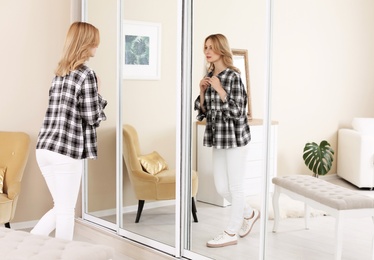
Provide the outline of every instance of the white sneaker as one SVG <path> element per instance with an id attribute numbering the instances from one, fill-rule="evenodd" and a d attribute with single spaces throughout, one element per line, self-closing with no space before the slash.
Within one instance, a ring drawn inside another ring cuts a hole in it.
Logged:
<path id="1" fill-rule="evenodd" d="M 238 244 L 237 243 L 237 236 L 236 234 L 232 236 L 225 232 L 224 232 L 220 234 L 213 239 L 207 242 L 207 247 L 215 248 L 220 247 L 221 247 Z"/>
<path id="2" fill-rule="evenodd" d="M 260 215 L 260 212 L 254 208 L 252 217 L 249 219 L 244 218 L 241 229 L 239 231 L 239 235 L 240 237 L 244 237 L 249 234 L 255 222 L 259 219 Z"/>

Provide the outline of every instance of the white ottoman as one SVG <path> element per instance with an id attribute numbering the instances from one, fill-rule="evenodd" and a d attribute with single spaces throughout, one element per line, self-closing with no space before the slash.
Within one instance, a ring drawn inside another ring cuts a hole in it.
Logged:
<path id="1" fill-rule="evenodd" d="M 57 259 L 64 260 L 109 260 L 114 258 L 114 249 L 101 245 L 97 245 L 79 241 L 70 241 L 44 236 L 33 235 L 27 232 L 14 230 L 0 227 L 0 245 L 1 259 L 4 260 L 53 260 Z"/>

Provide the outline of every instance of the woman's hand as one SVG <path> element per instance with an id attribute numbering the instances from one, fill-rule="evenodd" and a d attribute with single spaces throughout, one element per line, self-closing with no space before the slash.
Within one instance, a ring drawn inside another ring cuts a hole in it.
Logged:
<path id="1" fill-rule="evenodd" d="M 205 93 L 210 84 L 209 82 L 210 78 L 208 77 L 206 77 L 201 80 L 199 85 L 200 87 L 200 101 L 201 109 L 204 113 L 206 112 L 204 107 L 205 97 Z"/>
<path id="2" fill-rule="evenodd" d="M 97 81 L 98 93 L 100 92 L 101 85 L 101 81 L 100 76 L 99 78 L 96 74 Z"/>
<path id="3" fill-rule="evenodd" d="M 214 90 L 220 95 L 222 101 L 225 102 L 227 93 L 226 92 L 222 86 L 220 80 L 217 76 L 213 76 L 209 79 L 209 83 Z"/>
<path id="4" fill-rule="evenodd" d="M 219 90 L 223 89 L 220 81 L 218 77 L 216 76 L 211 76 L 213 77 L 209 78 L 209 83 L 218 93 L 219 91 Z"/>
<path id="5" fill-rule="evenodd" d="M 200 85 L 200 95 L 205 93 L 206 89 L 208 88 L 210 84 L 209 82 L 210 78 L 208 77 L 203 78 L 200 82 L 199 87 Z"/>

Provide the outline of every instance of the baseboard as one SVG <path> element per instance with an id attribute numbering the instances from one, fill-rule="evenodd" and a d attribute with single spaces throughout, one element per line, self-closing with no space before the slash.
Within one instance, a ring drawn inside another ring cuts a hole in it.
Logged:
<path id="1" fill-rule="evenodd" d="M 318 177 L 322 179 L 324 180 L 326 180 L 337 179 L 338 177 L 339 176 L 335 173 L 331 174 L 329 174 L 321 176 Z"/>
<path id="2" fill-rule="evenodd" d="M 33 221 L 17 222 L 11 222 L 10 224 L 12 229 L 19 230 L 24 230 L 33 228 L 36 224 L 37 224 L 38 220 L 31 220 Z"/>
<path id="3" fill-rule="evenodd" d="M 171 206 L 175 205 L 175 200 L 164 200 L 162 201 L 156 201 L 146 202 L 144 205 L 143 211 L 149 209 L 159 208 L 160 207 Z M 18 222 L 14 222 L 10 223 L 12 229 L 21 230 L 30 229 L 34 227 L 37 223 L 40 220 L 30 220 L 32 221 Z M 96 217 L 100 218 L 108 216 L 111 216 L 116 214 L 116 209 L 114 208 L 112 209 L 108 209 L 100 211 L 91 212 L 89 213 L 93 215 Z M 133 205 L 131 206 L 127 206 L 122 208 L 122 212 L 125 213 L 137 212 L 137 205 Z"/>
<path id="4" fill-rule="evenodd" d="M 143 211 L 150 209 L 158 208 L 160 207 L 171 206 L 175 205 L 175 200 L 163 200 L 161 201 L 156 201 L 146 202 L 144 205 Z M 114 208 L 112 209 L 108 209 L 100 211 L 90 212 L 89 213 L 95 216 L 100 218 L 102 217 L 111 216 L 116 214 L 116 209 Z M 132 205 L 130 206 L 126 206 L 122 208 L 122 212 L 124 213 L 128 213 L 137 212 L 138 206 L 139 205 Z"/>

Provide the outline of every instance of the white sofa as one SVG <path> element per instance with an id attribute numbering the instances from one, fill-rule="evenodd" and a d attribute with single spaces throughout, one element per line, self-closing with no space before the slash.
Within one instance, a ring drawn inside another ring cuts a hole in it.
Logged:
<path id="1" fill-rule="evenodd" d="M 337 175 L 360 188 L 374 188 L 374 118 L 354 118 L 352 122 L 352 129 L 340 129 L 338 132 L 337 166 Z"/>

